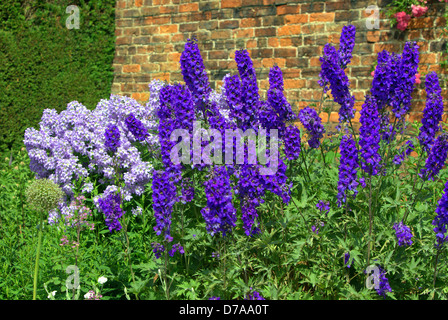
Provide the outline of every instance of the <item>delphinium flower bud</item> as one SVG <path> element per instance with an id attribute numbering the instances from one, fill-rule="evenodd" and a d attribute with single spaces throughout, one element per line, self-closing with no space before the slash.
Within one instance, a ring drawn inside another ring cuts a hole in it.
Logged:
<path id="1" fill-rule="evenodd" d="M 436 247 L 440 247 L 444 243 L 448 241 L 448 236 L 447 232 L 448 224 L 448 181 L 446 181 L 444 189 L 444 193 L 438 202 L 438 205 L 435 211 L 437 215 L 431 224 L 435 226 L 433 230 L 436 234 Z"/>
<path id="2" fill-rule="evenodd" d="M 205 113 L 206 102 L 211 91 L 208 78 L 196 39 L 188 39 L 180 59 L 181 71 L 185 82 L 193 96 L 193 101 L 195 106 L 195 110 Z"/>
<path id="3" fill-rule="evenodd" d="M 357 188 L 358 184 L 357 177 L 357 169 L 359 166 L 358 153 L 355 142 L 351 136 L 344 135 L 341 141 L 340 147 L 341 159 L 340 157 L 339 173 L 338 190 L 337 199 L 338 207 L 341 207 L 342 203 L 345 203 L 347 198 L 347 191 L 349 190 L 354 192 L 354 197 L 358 194 Z"/>
<path id="4" fill-rule="evenodd" d="M 396 232 L 396 236 L 398 241 L 398 245 L 401 246 L 405 246 L 410 245 L 413 243 L 411 239 L 413 236 L 409 227 L 405 225 L 401 220 L 400 223 L 395 223 L 393 227 Z"/>
<path id="5" fill-rule="evenodd" d="M 425 167 L 421 169 L 419 176 L 423 179 L 429 180 L 433 180 L 438 174 L 444 165 L 447 158 L 448 148 L 448 133 L 443 133 L 437 137 L 429 152 L 428 157 L 425 164 Z"/>
<path id="6" fill-rule="evenodd" d="M 148 135 L 148 133 L 142 122 L 136 118 L 135 117 L 133 113 L 129 113 L 131 114 L 125 119 L 125 123 L 128 129 L 133 135 L 137 141 L 141 141 L 145 140 Z"/>
<path id="7" fill-rule="evenodd" d="M 360 121 L 361 125 L 360 130 L 360 139 L 359 143 L 361 156 L 364 161 L 361 162 L 361 167 L 368 175 L 378 175 L 378 167 L 382 157 L 379 154 L 379 145 L 381 137 L 379 132 L 380 126 L 380 119 L 376 102 L 372 96 L 367 95 L 366 100 L 362 107 Z"/>
<path id="8" fill-rule="evenodd" d="M 321 119 L 317 113 L 312 107 L 307 107 L 299 111 L 298 118 L 302 124 L 308 132 L 311 137 L 308 141 L 310 148 L 318 148 L 320 145 L 320 140 L 325 132 L 325 128 L 321 123 Z"/>
<path id="9" fill-rule="evenodd" d="M 299 156 L 301 151 L 301 143 L 300 130 L 297 126 L 293 125 L 290 125 L 286 127 L 285 134 L 283 139 L 284 143 L 284 149 L 285 155 L 288 160 L 294 160 L 298 159 Z"/>
<path id="10" fill-rule="evenodd" d="M 99 206 L 101 210 L 105 216 L 105 223 L 108 227 L 110 232 L 114 231 L 120 231 L 122 227 L 118 219 L 122 217 L 123 212 L 121 208 L 121 199 L 120 194 L 109 193 L 105 198 L 98 200 Z"/>
<path id="11" fill-rule="evenodd" d="M 436 134 L 440 128 L 439 124 L 442 119 L 443 109 L 443 100 L 441 94 L 441 90 L 437 73 L 431 71 L 426 77 L 425 81 L 426 93 L 427 94 L 425 107 L 423 111 L 423 115 L 422 124 L 418 137 L 420 144 L 427 153 L 430 150 Z"/>
<path id="12" fill-rule="evenodd" d="M 207 232 L 212 236 L 220 232 L 224 238 L 229 232 L 230 233 L 235 226 L 236 218 L 236 211 L 232 203 L 232 194 L 229 176 L 224 166 L 215 166 L 211 172 L 211 178 L 207 181 L 204 182 L 206 198 L 207 198 L 207 206 L 200 211 L 205 220 Z"/>
<path id="13" fill-rule="evenodd" d="M 105 145 L 108 151 L 110 151 L 114 153 L 116 152 L 118 147 L 120 147 L 120 132 L 117 126 L 112 124 L 109 124 L 106 129 L 104 134 L 105 136 Z"/>
<path id="14" fill-rule="evenodd" d="M 62 199 L 65 193 L 61 190 L 60 186 L 53 182 L 52 180 L 44 178 L 45 179 L 34 179 L 31 183 L 27 188 L 25 192 L 25 196 L 29 205 L 34 209 L 42 212 L 47 213 L 51 210 L 57 208 L 58 204 Z"/>

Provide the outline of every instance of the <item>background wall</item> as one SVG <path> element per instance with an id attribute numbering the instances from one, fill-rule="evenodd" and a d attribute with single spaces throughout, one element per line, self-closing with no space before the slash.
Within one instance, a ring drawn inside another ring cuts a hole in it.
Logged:
<path id="1" fill-rule="evenodd" d="M 116 11 L 116 53 L 114 61 L 114 79 L 112 93 L 131 96 L 143 103 L 149 98 L 148 85 L 152 79 L 183 83 L 179 61 L 187 39 L 196 36 L 212 88 L 217 89 L 222 85 L 222 79 L 227 73 L 236 74 L 235 50 L 246 48 L 254 62 L 262 100 L 267 96 L 269 68 L 276 64 L 282 69 L 286 97 L 296 111 L 308 105 L 319 104 L 323 92 L 318 84 L 320 65 L 319 58 L 322 54 L 323 46 L 328 42 L 338 46 L 341 28 L 350 22 L 357 26 L 356 42 L 351 63 L 346 70 L 356 101 L 355 107 L 359 111 L 364 101 L 364 94 L 370 89 L 372 78 L 371 74 L 379 51 L 385 50 L 401 53 L 405 42 L 409 40 L 417 41 L 420 48 L 420 58 L 419 71 L 422 81 L 415 90 L 413 108 L 408 120 L 419 120 L 425 104 L 424 75 L 431 71 L 437 71 L 442 77 L 440 64 L 445 57 L 447 37 L 442 34 L 446 23 L 445 15 L 446 4 L 428 0 L 429 11 L 425 16 L 412 19 L 408 28 L 404 32 L 390 26 L 390 21 L 386 15 L 388 1 L 348 0 L 333 1 L 261 0 L 226 0 L 204 1 L 180 0 L 117 0 Z M 370 31 L 366 26 L 366 20 L 372 13 L 365 11 L 369 5 L 378 5 L 380 9 L 380 29 Z M 338 105 L 328 99 L 323 108 L 332 108 L 321 115 L 324 121 L 337 122 Z M 445 83 L 441 83 L 444 98 L 447 94 Z M 355 122 L 360 118 L 358 111 Z"/>

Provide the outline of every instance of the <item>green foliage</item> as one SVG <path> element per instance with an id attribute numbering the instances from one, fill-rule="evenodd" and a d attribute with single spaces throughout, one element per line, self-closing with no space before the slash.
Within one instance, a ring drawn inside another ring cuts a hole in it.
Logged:
<path id="1" fill-rule="evenodd" d="M 48 108 L 60 111 L 66 108 L 69 102 L 76 100 L 93 109 L 101 98 L 109 98 L 113 76 L 112 64 L 114 55 L 115 0 L 92 1 L 76 0 L 55 0 L 51 1 L 37 0 L 20 1 L 16 0 L 7 0 L 0 3 L 0 90 L 2 94 L 0 98 L 0 150 L 21 147 L 24 132 L 27 127 L 37 126 L 44 109 Z M 79 29 L 68 29 L 65 24 L 70 15 L 65 9 L 70 5 L 77 5 L 80 13 Z"/>

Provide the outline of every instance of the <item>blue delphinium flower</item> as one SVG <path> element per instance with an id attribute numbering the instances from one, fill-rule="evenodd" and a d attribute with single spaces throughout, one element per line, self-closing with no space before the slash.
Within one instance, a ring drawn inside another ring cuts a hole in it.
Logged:
<path id="1" fill-rule="evenodd" d="M 311 137 L 308 141 L 310 148 L 318 148 L 320 145 L 320 140 L 325 132 L 325 129 L 321 123 L 321 119 L 317 113 L 313 108 L 309 107 L 305 107 L 305 108 L 299 111 L 298 117 L 300 121 L 305 128 L 307 130 Z"/>
<path id="2" fill-rule="evenodd" d="M 118 194 L 110 193 L 104 198 L 98 200 L 100 209 L 104 213 L 105 217 L 105 223 L 108 227 L 110 232 L 117 231 L 121 230 L 121 225 L 118 219 L 122 217 L 123 212 L 120 206 L 121 202 L 120 195 Z"/>
<path id="3" fill-rule="evenodd" d="M 338 51 L 339 59 L 341 67 L 345 69 L 350 62 L 352 57 L 352 53 L 355 43 L 356 31 L 356 27 L 353 25 L 348 25 L 344 27 L 343 25 L 340 40 L 340 47 Z"/>
<path id="4" fill-rule="evenodd" d="M 273 116 L 275 119 L 272 125 L 275 125 L 275 128 L 279 130 L 278 135 L 281 140 L 283 136 L 285 129 L 285 122 L 288 121 L 295 120 L 297 117 L 292 110 L 291 106 L 286 99 L 283 92 L 284 88 L 283 83 L 283 76 L 280 67 L 276 66 L 270 69 L 269 76 L 269 88 L 267 94 L 267 102 L 272 106 Z"/>
<path id="5" fill-rule="evenodd" d="M 247 50 L 245 49 L 235 51 L 235 59 L 240 77 L 241 81 L 241 98 L 242 106 L 239 117 L 242 121 L 240 128 L 244 131 L 255 126 L 256 118 L 259 102 L 259 93 L 255 69 L 252 61 Z"/>
<path id="6" fill-rule="evenodd" d="M 367 95 L 365 102 L 362 107 L 360 121 L 361 125 L 360 130 L 360 139 L 359 143 L 361 156 L 364 161 L 361 162 L 361 167 L 368 175 L 378 175 L 378 167 L 382 158 L 379 154 L 380 132 L 379 133 L 380 125 L 380 117 L 379 117 L 377 105 L 374 99 L 371 95 Z"/>
<path id="7" fill-rule="evenodd" d="M 350 94 L 350 83 L 348 78 L 341 66 L 340 66 L 338 53 L 334 47 L 329 44 L 325 44 L 323 51 L 323 57 L 320 57 L 321 65 L 321 78 L 325 79 L 329 82 L 331 91 L 334 101 L 340 105 L 339 114 L 339 122 L 348 121 L 354 117 L 354 104 L 355 100 L 354 96 Z"/>
<path id="8" fill-rule="evenodd" d="M 378 283 L 379 281 L 378 288 L 375 288 L 378 294 L 384 298 L 386 298 L 387 291 L 388 292 L 392 292 L 388 279 L 386 276 L 386 271 L 380 266 L 378 266 L 379 270 L 378 281 L 377 279 Z"/>
<path id="9" fill-rule="evenodd" d="M 220 297 L 214 296 L 213 296 L 208 299 L 210 300 L 220 300 Z"/>
<path id="10" fill-rule="evenodd" d="M 321 214 L 323 212 L 325 212 L 325 215 L 327 215 L 330 209 L 330 203 L 328 201 L 326 202 L 322 200 L 320 200 L 316 205 L 316 207 L 320 210 Z"/>
<path id="11" fill-rule="evenodd" d="M 250 287 L 250 292 L 245 296 L 244 300 L 265 300 L 260 293 L 256 291 L 251 288 Z"/>
<path id="12" fill-rule="evenodd" d="M 199 50 L 197 42 L 197 39 L 188 39 L 185 45 L 184 51 L 182 52 L 180 60 L 181 70 L 185 83 L 193 95 L 194 109 L 203 113 L 205 113 L 206 106 L 211 90 L 208 77 L 205 68 L 204 63 Z"/>
<path id="13" fill-rule="evenodd" d="M 129 113 L 131 114 L 125 119 L 125 123 L 128 129 L 133 135 L 137 141 L 142 141 L 146 139 L 149 135 L 146 128 L 144 126 L 142 122 L 136 118 L 135 117 L 133 113 Z"/>
<path id="14" fill-rule="evenodd" d="M 286 158 L 286 159 L 290 160 L 294 160 L 298 159 L 299 156 L 301 151 L 301 143 L 300 130 L 297 126 L 293 125 L 290 125 L 286 127 L 285 134 L 283 139 L 284 143 L 284 150 Z"/>
<path id="15" fill-rule="evenodd" d="M 170 233 L 172 208 L 177 199 L 176 185 L 174 183 L 173 173 L 169 171 L 154 171 L 152 187 L 153 191 L 153 208 L 156 221 L 156 226 L 153 228 L 157 235 L 163 235 L 165 240 L 171 243 L 172 239 Z"/>
<path id="16" fill-rule="evenodd" d="M 418 45 L 414 42 L 406 42 L 400 58 L 399 71 L 396 76 L 397 80 L 395 87 L 393 98 L 391 104 L 393 112 L 398 119 L 402 118 L 409 110 L 412 98 L 411 95 L 414 89 L 415 77 L 418 68 L 419 58 Z"/>
<path id="17" fill-rule="evenodd" d="M 236 220 L 236 211 L 232 203 L 232 195 L 229 176 L 225 167 L 223 166 L 218 166 L 213 168 L 210 179 L 204 183 L 207 202 L 207 206 L 202 209 L 201 213 L 205 220 L 207 232 L 213 236 L 221 231 L 223 237 L 230 233 L 235 226 Z"/>
<path id="18" fill-rule="evenodd" d="M 169 252 L 169 254 L 172 258 L 174 256 L 175 252 L 179 251 L 180 254 L 184 254 L 184 250 L 183 246 L 178 243 L 176 244 L 174 244 Z"/>
<path id="19" fill-rule="evenodd" d="M 120 132 L 117 126 L 112 124 L 109 124 L 106 129 L 105 132 L 105 147 L 106 147 L 108 151 L 115 153 L 120 145 Z"/>
<path id="20" fill-rule="evenodd" d="M 425 81 L 426 93 L 427 94 L 425 107 L 423 111 L 423 115 L 422 124 L 418 137 L 420 144 L 424 149 L 427 153 L 431 148 L 432 144 L 435 138 L 437 131 L 441 129 L 439 124 L 442 119 L 443 109 L 443 100 L 441 94 L 441 90 L 437 73 L 431 71 L 426 77 Z"/>
<path id="21" fill-rule="evenodd" d="M 448 241 L 447 226 L 448 228 L 448 181 L 446 181 L 444 189 L 444 193 L 441 198 L 438 202 L 438 205 L 435 211 L 437 215 L 431 224 L 435 226 L 433 230 L 436 234 L 436 247 L 440 247 L 444 243 Z"/>
<path id="22" fill-rule="evenodd" d="M 343 71 L 350 62 L 352 57 L 352 53 L 355 43 L 356 29 L 354 25 L 346 25 L 348 26 L 343 26 L 340 39 L 340 47 L 335 56 L 331 57 L 331 64 L 335 66 L 338 65 Z M 318 82 L 321 87 L 324 87 L 324 92 L 328 91 L 327 85 L 329 81 L 327 77 L 328 71 L 325 71 L 325 68 L 323 68 L 320 73 Z M 327 55 L 327 59 L 330 58 Z"/>
<path id="23" fill-rule="evenodd" d="M 444 165 L 447 158 L 448 150 L 448 133 L 443 133 L 437 137 L 434 143 L 431 148 L 427 159 L 425 165 L 425 167 L 421 169 L 419 176 L 423 179 L 429 180 L 433 180 L 438 174 Z"/>
<path id="24" fill-rule="evenodd" d="M 161 254 L 165 251 L 165 246 L 159 243 L 153 242 L 152 244 L 151 242 L 152 249 L 153 247 L 153 252 L 156 258 L 159 259 L 161 258 Z"/>
<path id="25" fill-rule="evenodd" d="M 348 252 L 344 254 L 344 265 L 348 268 L 350 268 L 353 263 L 354 259 L 352 258 L 350 263 L 350 259 L 351 257 L 349 252 Z"/>
<path id="26" fill-rule="evenodd" d="M 339 169 L 339 173 L 338 190 L 337 199 L 338 207 L 341 207 L 342 203 L 345 203 L 347 198 L 347 191 L 349 190 L 354 192 L 354 197 L 358 194 L 357 188 L 358 184 L 357 177 L 357 168 L 359 167 L 358 152 L 356 146 L 356 144 L 351 135 L 349 136 L 344 135 L 341 141 L 340 150 L 341 155 Z"/>
<path id="27" fill-rule="evenodd" d="M 393 227 L 396 232 L 396 236 L 398 241 L 398 245 L 401 246 L 407 246 L 412 244 L 413 243 L 411 239 L 413 236 L 409 226 L 406 226 L 401 220 L 400 223 L 395 223 Z"/>

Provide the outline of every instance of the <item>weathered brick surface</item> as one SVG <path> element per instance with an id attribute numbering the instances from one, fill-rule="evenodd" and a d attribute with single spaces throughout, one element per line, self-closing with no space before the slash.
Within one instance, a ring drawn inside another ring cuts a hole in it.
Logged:
<path id="1" fill-rule="evenodd" d="M 269 69 L 277 65 L 283 70 L 285 95 L 295 110 L 311 105 L 319 105 L 323 91 L 318 85 L 320 61 L 324 45 L 329 42 L 338 48 L 341 28 L 350 22 L 357 27 L 356 43 L 351 63 L 346 70 L 355 99 L 356 115 L 354 120 L 355 126 L 359 126 L 359 113 L 365 96 L 370 90 L 372 79 L 371 72 L 375 65 L 378 53 L 382 50 L 401 52 L 406 41 L 416 41 L 420 47 L 420 57 L 419 70 L 422 82 L 415 87 L 413 107 L 407 120 L 419 120 L 425 105 L 424 75 L 428 72 L 435 71 L 444 76 L 448 73 L 439 65 L 446 57 L 441 53 L 446 50 L 448 40 L 443 30 L 446 26 L 446 4 L 433 0 L 428 1 L 430 10 L 425 16 L 412 19 L 407 30 L 403 32 L 391 27 L 386 13 L 389 0 L 332 0 L 327 1 L 307 0 L 116 0 L 116 53 L 113 65 L 114 72 L 113 93 L 130 96 L 142 102 L 148 99 L 148 84 L 153 79 L 183 83 L 179 60 L 186 41 L 193 36 L 197 37 L 212 88 L 219 90 L 224 74 L 237 74 L 235 51 L 244 48 L 248 50 L 254 63 L 261 97 L 265 98 L 269 85 L 268 79 Z M 338 122 L 338 107 L 330 98 L 325 101 L 321 114 L 323 121 Z M 380 29 L 368 29 L 366 23 L 370 12 L 366 12 L 367 6 L 380 5 Z M 442 94 L 447 98 L 448 91 L 446 85 L 442 80 Z M 448 116 L 444 116 L 442 120 L 447 121 Z M 448 103 L 444 108 L 448 112 Z"/>

